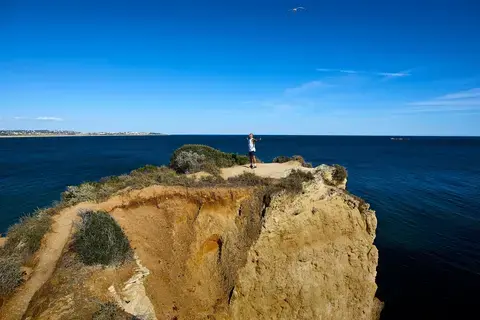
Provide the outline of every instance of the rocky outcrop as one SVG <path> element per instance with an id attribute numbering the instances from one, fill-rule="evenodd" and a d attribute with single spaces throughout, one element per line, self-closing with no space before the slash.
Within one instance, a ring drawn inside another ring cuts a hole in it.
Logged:
<path id="1" fill-rule="evenodd" d="M 326 165 L 315 169 L 301 168 L 314 174 L 315 180 L 305 183 L 302 194 L 280 193 L 270 198 L 261 187 L 219 187 L 195 188 L 153 186 L 139 190 L 130 190 L 99 204 L 82 204 L 75 207 L 106 210 L 114 217 L 129 239 L 135 253 L 136 261 L 117 268 L 84 267 L 66 245 L 52 276 L 33 297 L 24 316 L 29 319 L 69 319 L 73 316 L 86 318 L 96 310 L 100 302 L 113 301 L 127 312 L 144 319 L 377 319 L 381 306 L 375 298 L 376 286 L 375 282 L 378 253 L 373 243 L 376 227 L 376 216 L 361 199 L 351 195 L 343 188 L 346 182 L 334 184 L 329 179 L 332 169 Z M 257 172 L 260 176 L 280 178 L 299 166 L 291 164 L 260 164 Z M 241 167 L 224 169 L 224 178 L 249 170 Z M 63 211 L 70 217 L 72 208 Z"/>
<path id="2" fill-rule="evenodd" d="M 293 197 L 286 195 L 276 197 L 266 211 L 264 225 L 259 238 L 249 251 L 246 265 L 239 272 L 231 302 L 232 319 L 373 319 L 378 317 L 379 304 L 375 299 L 376 285 L 375 281 L 378 253 L 373 241 L 375 237 L 376 223 L 374 212 L 362 209 L 359 200 L 349 195 L 342 189 L 329 187 L 322 182 L 323 171 L 319 170 L 316 176 L 316 181 L 306 186 L 304 193 Z"/>

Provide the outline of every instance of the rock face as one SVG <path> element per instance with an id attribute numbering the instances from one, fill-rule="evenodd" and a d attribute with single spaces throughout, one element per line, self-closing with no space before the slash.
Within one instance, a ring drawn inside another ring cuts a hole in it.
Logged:
<path id="1" fill-rule="evenodd" d="M 375 282 L 378 253 L 373 243 L 376 227 L 375 215 L 362 200 L 349 194 L 344 188 L 345 182 L 334 188 L 325 173 L 332 168 L 323 166 L 316 169 L 301 168 L 314 173 L 315 179 L 305 184 L 303 193 L 294 195 L 282 193 L 271 198 L 265 196 L 258 188 L 194 188 L 153 186 L 140 190 L 128 191 L 99 204 L 86 204 L 89 208 L 105 210 L 115 218 L 131 242 L 137 261 L 119 268 L 86 267 L 79 264 L 67 245 L 51 278 L 34 296 L 23 318 L 31 319 L 71 319 L 73 315 L 86 319 L 96 310 L 98 302 L 113 301 L 129 313 L 143 319 L 338 319 L 378 319 L 381 305 L 375 298 L 376 286 Z M 284 176 L 293 167 L 276 164 L 257 169 L 264 176 Z"/>
<path id="2" fill-rule="evenodd" d="M 143 265 L 151 272 L 145 282 L 146 292 L 154 307 L 157 319 L 228 319 L 230 295 L 234 287 L 237 273 L 246 263 L 247 252 L 260 233 L 263 201 L 252 188 L 238 188 L 234 189 L 220 188 L 194 189 L 151 187 L 131 196 L 132 201 L 125 198 L 120 206 L 110 211 L 125 232 Z"/>
<path id="3" fill-rule="evenodd" d="M 316 182 L 309 184 L 302 195 L 291 197 L 285 195 L 275 198 L 266 211 L 264 226 L 259 238 L 249 251 L 246 266 L 239 271 L 231 304 L 232 318 L 237 319 L 373 319 L 379 317 L 379 302 L 374 299 L 377 287 L 375 282 L 378 253 L 373 241 L 375 236 L 376 222 L 374 211 L 362 210 L 359 200 L 347 194 L 344 190 L 327 187 L 322 181 L 318 171 Z"/>

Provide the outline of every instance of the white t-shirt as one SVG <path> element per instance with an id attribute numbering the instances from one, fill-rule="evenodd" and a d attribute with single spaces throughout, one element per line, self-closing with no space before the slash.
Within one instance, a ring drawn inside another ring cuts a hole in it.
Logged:
<path id="1" fill-rule="evenodd" d="M 249 138 L 248 141 L 248 146 L 249 152 L 256 152 L 256 150 L 254 140 L 253 138 Z"/>

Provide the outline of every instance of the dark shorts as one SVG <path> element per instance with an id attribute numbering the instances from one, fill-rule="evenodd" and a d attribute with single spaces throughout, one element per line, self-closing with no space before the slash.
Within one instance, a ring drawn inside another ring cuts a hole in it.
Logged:
<path id="1" fill-rule="evenodd" d="M 251 157 L 255 156 L 255 151 L 250 151 L 249 154 L 250 158 Z"/>

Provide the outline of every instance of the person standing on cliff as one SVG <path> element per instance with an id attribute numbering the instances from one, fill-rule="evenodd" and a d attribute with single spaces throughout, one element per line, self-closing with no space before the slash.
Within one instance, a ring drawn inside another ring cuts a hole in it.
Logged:
<path id="1" fill-rule="evenodd" d="M 262 140 L 260 139 L 255 139 L 253 133 L 250 133 L 247 139 L 248 141 L 248 146 L 250 162 L 250 168 L 254 169 L 254 168 L 258 167 L 256 165 L 256 158 L 255 154 L 256 152 L 256 148 L 255 144 L 256 142 Z"/>

